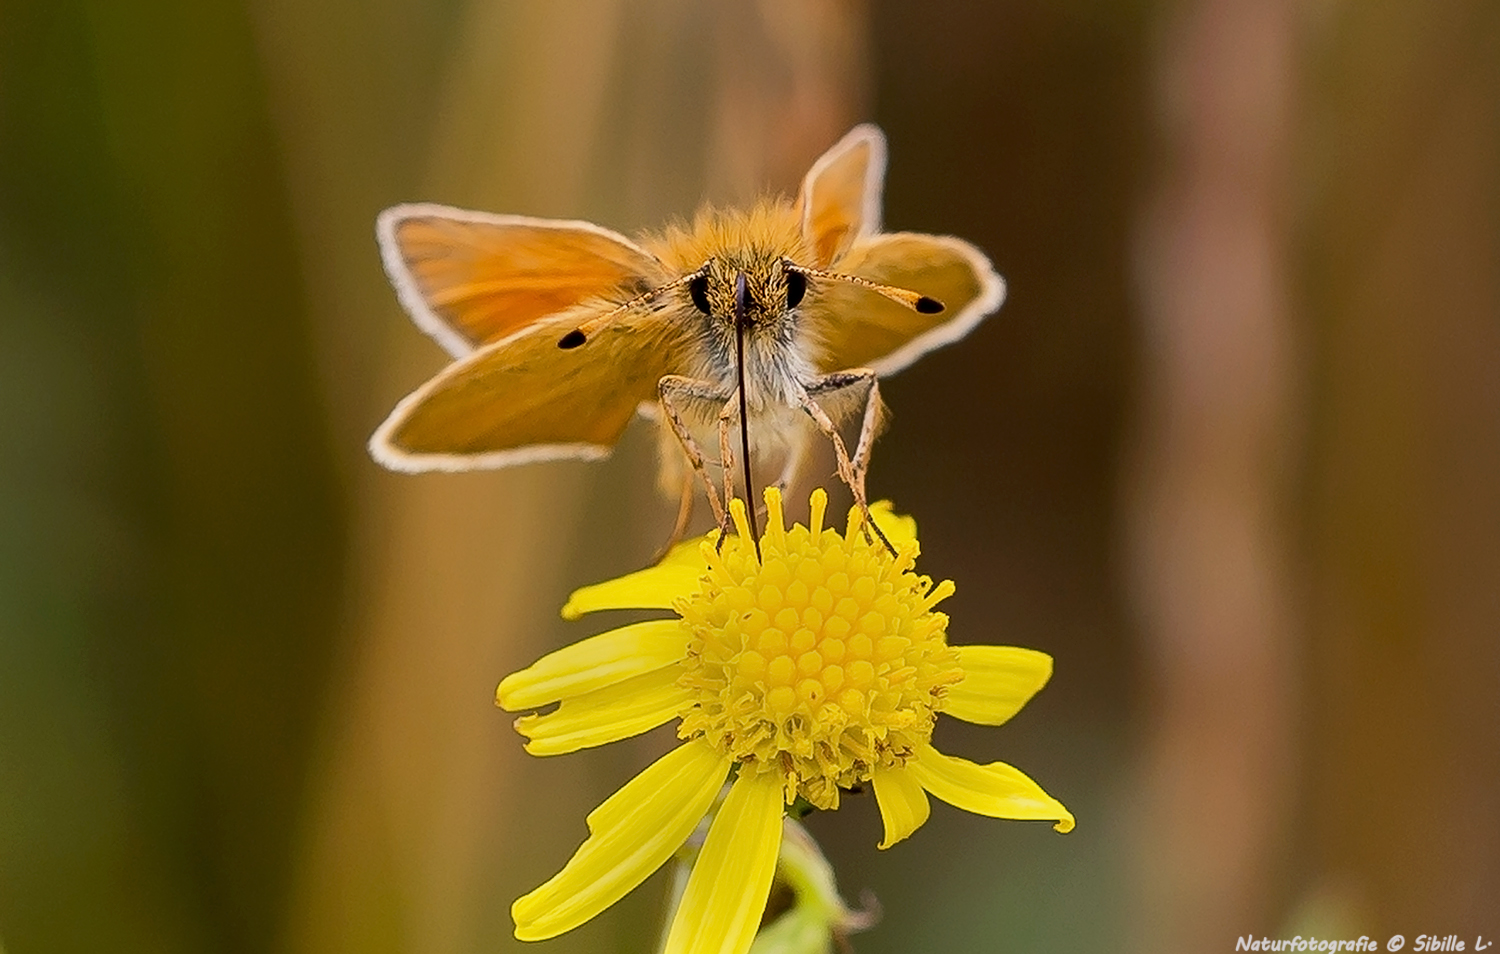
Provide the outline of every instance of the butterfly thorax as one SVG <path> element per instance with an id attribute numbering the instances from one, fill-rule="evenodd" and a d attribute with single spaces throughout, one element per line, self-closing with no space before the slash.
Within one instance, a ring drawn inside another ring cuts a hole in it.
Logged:
<path id="1" fill-rule="evenodd" d="M 727 398 L 735 393 L 740 379 L 739 358 L 743 353 L 746 400 L 753 415 L 772 407 L 795 406 L 801 385 L 815 372 L 798 314 L 807 290 L 805 279 L 787 268 L 809 262 L 809 252 L 803 238 L 799 213 L 788 200 L 767 200 L 746 211 L 704 208 L 690 225 L 678 225 L 641 241 L 673 277 L 691 276 L 667 302 L 687 340 L 685 349 L 690 365 L 684 373 L 715 384 Z"/>

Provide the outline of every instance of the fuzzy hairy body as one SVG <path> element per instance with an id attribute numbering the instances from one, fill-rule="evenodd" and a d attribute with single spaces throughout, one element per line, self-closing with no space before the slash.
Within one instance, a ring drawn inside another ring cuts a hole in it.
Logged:
<path id="1" fill-rule="evenodd" d="M 714 446 L 716 420 L 744 382 L 750 451 L 760 467 L 777 467 L 799 454 L 816 429 L 797 403 L 808 384 L 820 375 L 820 343 L 809 331 L 820 317 L 820 289 L 813 283 L 796 307 L 788 307 L 786 261 L 806 261 L 810 253 L 802 239 L 800 215 L 791 201 L 767 198 L 747 210 L 704 208 L 691 222 L 639 237 L 640 244 L 661 261 L 668 275 L 705 271 L 704 297 L 711 308 L 705 313 L 686 296 L 675 296 L 661 305 L 666 322 L 683 333 L 679 374 L 706 384 L 699 394 L 684 395 L 679 407 L 695 435 L 706 446 Z M 684 460 L 668 422 L 658 406 L 648 415 L 661 421 L 661 483 L 664 494 L 675 494 L 681 486 Z M 744 274 L 748 291 L 747 306 L 737 322 L 734 283 Z M 850 401 L 833 411 L 841 423 L 851 412 Z M 737 418 L 730 424 L 735 442 L 739 442 Z M 742 336 L 744 373 L 738 365 Z"/>
<path id="2" fill-rule="evenodd" d="M 686 333 L 685 366 L 679 373 L 715 384 L 726 401 L 738 386 L 734 284 L 737 274 L 745 275 L 750 293 L 744 329 L 745 382 L 747 405 L 756 416 L 769 409 L 796 407 L 798 387 L 819 373 L 813 343 L 800 317 L 817 309 L 816 289 L 811 288 L 797 307 L 788 308 L 785 261 L 805 261 L 808 254 L 801 239 L 800 219 L 793 205 L 785 200 L 765 200 L 746 211 L 704 208 L 689 227 L 670 228 L 662 234 L 642 236 L 641 244 L 661 261 L 667 274 L 685 274 L 706 267 L 706 296 L 712 310 L 705 314 L 688 299 L 671 301 L 669 321 Z"/>

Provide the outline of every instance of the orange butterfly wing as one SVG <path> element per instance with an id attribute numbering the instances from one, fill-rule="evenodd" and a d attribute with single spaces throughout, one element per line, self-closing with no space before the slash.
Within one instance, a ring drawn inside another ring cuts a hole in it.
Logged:
<path id="1" fill-rule="evenodd" d="M 821 282 L 816 304 L 805 306 L 810 332 L 820 350 L 816 365 L 824 372 L 867 366 L 882 375 L 901 369 L 928 351 L 964 336 L 984 317 L 998 308 L 1004 297 L 1004 284 L 983 252 L 958 238 L 910 233 L 881 233 L 881 201 L 887 157 L 885 137 L 877 126 L 858 125 L 815 162 L 805 179 L 798 200 L 805 242 L 815 250 L 815 266 L 908 290 L 942 301 L 945 307 L 939 314 L 923 314 L 857 285 L 830 280 Z"/>
<path id="2" fill-rule="evenodd" d="M 804 237 L 814 252 L 813 267 L 827 268 L 860 239 L 880 232 L 882 192 L 887 158 L 886 140 L 878 126 L 864 124 L 854 128 L 817 160 L 804 178 L 797 204 L 801 214 Z"/>
<path id="3" fill-rule="evenodd" d="M 953 237 L 910 233 L 885 233 L 857 242 L 837 264 L 839 271 L 913 291 L 936 299 L 946 306 L 939 314 L 922 314 L 861 287 L 838 282 L 823 282 L 809 328 L 819 349 L 818 368 L 825 372 L 867 366 L 882 376 L 900 370 L 928 351 L 960 339 L 1002 303 L 1006 286 L 985 255 L 970 243 Z"/>
<path id="4" fill-rule="evenodd" d="M 661 265 L 654 257 L 623 236 L 590 223 L 484 213 L 431 204 L 407 204 L 386 209 L 377 219 L 377 234 L 385 267 L 402 303 L 417 324 L 455 357 L 463 357 L 481 345 L 501 340 L 540 319 L 596 297 L 613 296 L 622 301 L 662 281 Z"/>
<path id="5" fill-rule="evenodd" d="M 584 345 L 569 350 L 558 347 L 559 340 L 583 322 L 612 308 L 608 302 L 574 308 L 542 319 L 510 337 L 483 346 L 456 361 L 402 401 L 370 439 L 370 451 L 377 461 L 392 469 L 407 471 L 447 470 L 456 471 L 507 466 L 531 461 L 574 458 L 591 459 L 606 457 L 641 403 L 657 399 L 657 382 L 681 361 L 681 343 L 671 324 L 654 311 L 623 315 L 600 328 Z"/>

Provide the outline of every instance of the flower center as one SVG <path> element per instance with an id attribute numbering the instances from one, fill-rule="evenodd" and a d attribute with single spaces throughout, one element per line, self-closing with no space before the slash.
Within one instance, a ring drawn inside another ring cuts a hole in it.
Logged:
<path id="1" fill-rule="evenodd" d="M 827 497 L 820 489 L 813 493 L 810 526 L 783 527 L 780 493 L 767 489 L 768 527 L 760 543 L 760 559 L 749 544 L 742 502 L 731 502 L 739 536 L 726 539 L 721 553 L 704 544 L 709 567 L 698 592 L 679 601 L 676 607 L 691 635 L 680 684 L 696 692 L 696 703 L 684 717 L 678 734 L 685 739 L 702 737 L 734 758 L 744 771 L 782 771 L 788 802 L 799 794 L 819 808 L 836 808 L 840 790 L 868 780 L 875 768 L 900 766 L 927 740 L 948 686 L 964 678 L 956 652 L 945 644 L 947 616 L 931 608 L 954 591 L 951 581 L 938 584 L 911 571 L 918 549 L 913 539 L 893 557 L 881 542 L 866 537 L 858 508 L 852 509 L 844 534 L 821 528 Z"/>

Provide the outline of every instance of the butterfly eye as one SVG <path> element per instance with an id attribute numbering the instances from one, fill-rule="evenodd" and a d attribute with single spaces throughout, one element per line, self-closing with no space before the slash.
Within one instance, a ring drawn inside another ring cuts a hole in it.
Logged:
<path id="1" fill-rule="evenodd" d="M 708 277 L 701 275 L 692 279 L 688 284 L 689 293 L 694 304 L 703 314 L 711 314 L 711 309 L 708 297 Z"/>
<path id="2" fill-rule="evenodd" d="M 806 276 L 800 272 L 787 270 L 786 274 L 787 296 L 787 308 L 794 308 L 802 301 L 806 291 Z"/>

